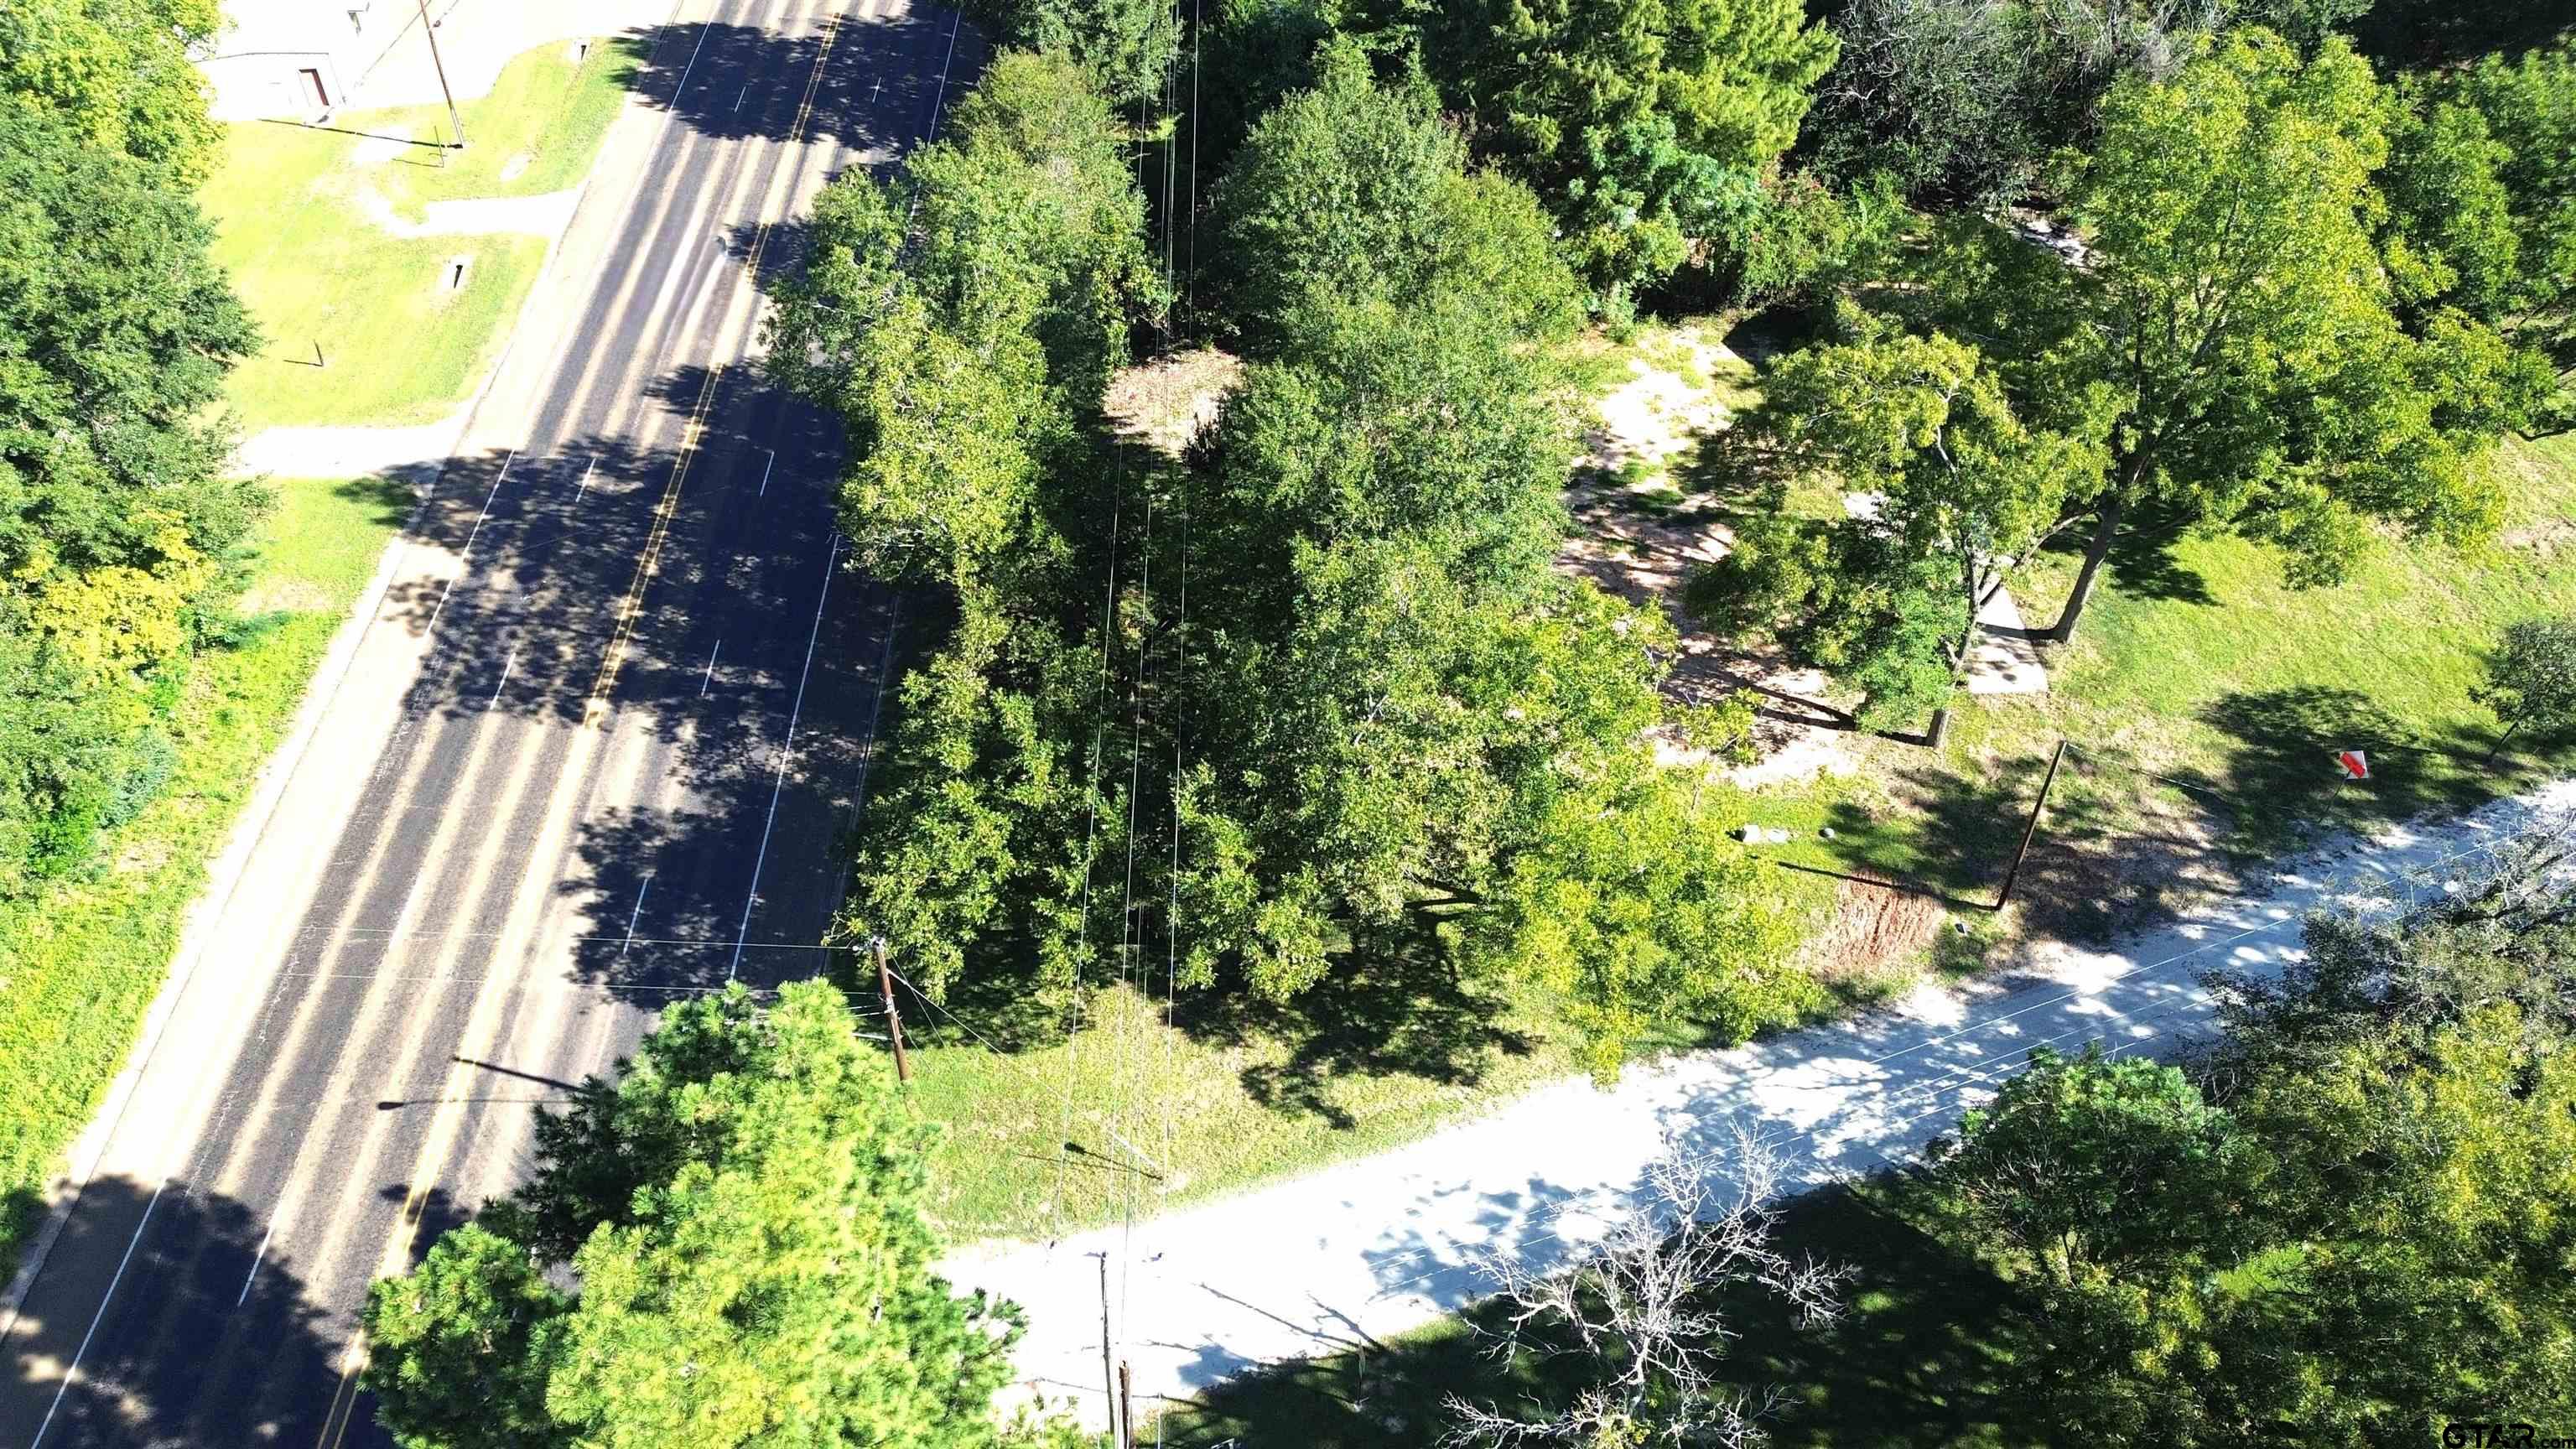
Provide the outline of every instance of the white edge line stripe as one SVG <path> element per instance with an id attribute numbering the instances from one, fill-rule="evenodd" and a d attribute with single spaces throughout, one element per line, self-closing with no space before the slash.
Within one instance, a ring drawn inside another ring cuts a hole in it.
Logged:
<path id="1" fill-rule="evenodd" d="M 732 983 L 738 971 L 748 929 L 748 922 L 758 896 L 758 888 L 784 782 L 784 776 L 792 760 L 794 738 L 822 620 L 828 600 L 830 583 L 836 570 L 839 536 L 835 534 L 827 551 L 826 568 L 794 699 L 773 785 L 773 792 L 743 913 L 738 928 L 727 980 Z"/>
<path id="2" fill-rule="evenodd" d="M 29 1449 L 34 1449 L 41 1443 L 78 1372 L 80 1363 L 114 1297 L 115 1292 L 148 1225 L 154 1210 L 170 1179 L 165 1176 L 158 1184 L 105 1292 L 99 1307 L 75 1352 L 48 1410 L 33 1439 L 29 1440 Z"/>
<path id="3" fill-rule="evenodd" d="M 236 1301 L 236 1308 L 244 1303 L 264 1258 L 265 1251 L 273 1237 L 276 1222 L 272 1218 L 255 1253 L 253 1262 Z"/>

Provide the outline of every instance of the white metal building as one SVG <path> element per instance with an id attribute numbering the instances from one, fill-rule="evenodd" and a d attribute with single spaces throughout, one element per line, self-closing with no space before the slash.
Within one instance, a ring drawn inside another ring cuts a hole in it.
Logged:
<path id="1" fill-rule="evenodd" d="M 399 45 L 420 46 L 421 9 L 418 0 L 229 0 L 225 7 L 228 25 L 196 61 L 210 84 L 212 115 L 225 121 L 264 118 L 318 122 L 343 106 L 385 103 L 369 96 L 369 78 Z M 458 0 L 440 0 L 429 7 L 432 20 L 442 20 Z"/>

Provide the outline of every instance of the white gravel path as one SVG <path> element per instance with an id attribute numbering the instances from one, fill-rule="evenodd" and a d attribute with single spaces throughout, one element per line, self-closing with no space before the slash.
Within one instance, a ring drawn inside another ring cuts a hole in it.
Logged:
<path id="1" fill-rule="evenodd" d="M 1968 652 L 1965 688 L 1971 694 L 2020 694 L 2045 692 L 2048 687 L 2046 670 L 2010 591 L 1998 588 L 1988 597 L 1977 616 L 1982 631 Z"/>
<path id="2" fill-rule="evenodd" d="M 2267 895 L 2223 900 L 2104 952 L 2046 944 L 2020 970 L 1961 989 L 1924 987 L 1893 1008 L 1737 1049 L 1691 1053 L 1632 1069 L 1607 1092 L 1581 1080 L 1556 1083 L 1412 1145 L 1162 1216 L 1038 1245 L 986 1244 L 954 1254 L 944 1269 L 961 1288 L 988 1288 L 1025 1306 L 1031 1327 L 1017 1354 L 1024 1383 L 1104 1424 L 1101 1262 L 1107 1262 L 1113 1357 L 1131 1364 L 1140 1417 L 1158 1396 L 1183 1398 L 1247 1368 L 1359 1346 L 1465 1307 L 1484 1293 L 1470 1256 L 1503 1248 L 1545 1265 L 1592 1230 L 1584 1208 L 1633 1192 L 1666 1133 L 1714 1150 L 1740 1121 L 1773 1138 L 1791 1161 L 1793 1185 L 1817 1185 L 1907 1158 L 1981 1100 L 2039 1044 L 2153 1051 L 2210 1028 L 2212 1003 L 2195 978 L 2206 967 L 2274 968 L 2296 956 L 2299 918 L 2315 903 L 2481 851 L 2532 815 L 2576 809 L 2576 781 L 2563 781 L 2470 816 L 2320 853 L 2274 874 Z"/>
<path id="3" fill-rule="evenodd" d="M 434 423 L 395 427 L 282 427 L 263 430 L 244 439 L 235 456 L 235 475 L 333 479 L 379 475 L 411 468 L 438 469 L 456 450 L 458 440 L 479 398 L 460 404 L 454 413 Z"/>
<path id="4" fill-rule="evenodd" d="M 371 223 L 391 235 L 407 239 L 432 236 L 522 233 L 552 237 L 560 234 L 568 224 L 582 193 L 578 187 L 543 194 L 436 201 L 422 205 L 423 218 L 416 222 L 401 215 L 381 193 L 369 188 L 359 191 L 357 205 Z"/>

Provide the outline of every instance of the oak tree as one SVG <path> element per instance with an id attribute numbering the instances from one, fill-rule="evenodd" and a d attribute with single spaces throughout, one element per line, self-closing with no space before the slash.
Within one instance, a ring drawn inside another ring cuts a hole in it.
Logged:
<path id="1" fill-rule="evenodd" d="M 21 0 L 0 11 L 0 108 L 55 115 L 88 143 L 129 157 L 156 180 L 182 190 L 196 186 L 213 170 L 221 132 L 207 112 L 205 81 L 192 62 L 192 54 L 213 40 L 225 23 L 218 0 Z"/>
<path id="2" fill-rule="evenodd" d="M 2018 405 L 2035 424 L 2063 429 L 2110 413 L 2105 468 L 2071 495 L 2092 526 L 2081 569 L 2051 637 L 2071 638 L 2103 563 L 2143 507 L 2228 526 L 2283 547 L 2294 583 L 2331 583 L 2343 575 L 2379 523 L 2450 541 L 2489 534 L 2502 512 L 2490 441 L 2535 406 L 2532 370 L 2476 323 L 2448 315 L 2412 334 L 2400 322 L 2373 234 L 2377 172 L 2387 158 L 2385 92 L 2346 43 L 2330 37 L 2310 60 L 2260 29 L 2211 40 L 2167 82 L 2132 76 L 2104 99 L 2100 143 L 2070 176 L 2066 209 L 2086 245 L 2081 264 L 2062 265 L 2045 253 L 1997 268 L 2019 286 L 2004 291 L 1959 277 L 1944 311 L 2000 334 Z M 2035 253 L 2013 240 L 1985 244 Z"/>
<path id="3" fill-rule="evenodd" d="M 133 816 L 169 776 L 175 757 L 158 720 L 193 650 L 224 625 L 209 603 L 234 576 L 240 546 L 265 499 L 258 485 L 229 476 L 233 431 L 221 407 L 226 371 L 256 344 L 257 333 L 209 252 L 213 232 L 187 195 L 131 158 L 85 139 L 72 118 L 0 96 L 0 894 L 88 861 L 99 830 Z"/>
<path id="4" fill-rule="evenodd" d="M 1467 5 L 1392 7 L 1421 36 L 1429 67 L 1447 101 L 1473 117 L 1476 148 L 1533 187 L 1554 217 L 1570 262 L 1602 300 L 1657 282 L 1685 260 L 1693 240 L 1715 236 L 1757 209 L 1774 164 L 1795 138 L 1814 86 L 1836 56 L 1835 38 L 1794 0 L 1481 0 Z"/>

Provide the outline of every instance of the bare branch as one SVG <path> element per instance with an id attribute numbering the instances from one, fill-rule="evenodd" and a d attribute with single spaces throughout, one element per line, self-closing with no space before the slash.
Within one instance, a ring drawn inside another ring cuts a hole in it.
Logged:
<path id="1" fill-rule="evenodd" d="M 1754 1397 L 1718 1389 L 1715 1367 L 1734 1335 L 1718 1305 L 1726 1291 L 1759 1287 L 1793 1306 L 1801 1326 L 1828 1330 L 1838 1319 L 1847 1269 L 1808 1257 L 1792 1260 L 1772 1244 L 1786 1167 L 1774 1144 L 1739 1125 L 1722 1152 L 1690 1153 L 1674 1140 L 1646 1170 L 1640 1193 L 1604 1211 L 1601 1235 L 1561 1272 L 1536 1274 L 1516 1252 L 1489 1252 L 1477 1264 L 1496 1287 L 1497 1321 L 1485 1351 L 1506 1366 L 1523 1354 L 1579 1353 L 1597 1364 L 1597 1380 L 1561 1409 L 1528 1402 L 1520 1413 L 1452 1397 L 1446 1445 L 1511 1449 L 1521 1445 L 1611 1442 L 1707 1444 L 1746 1449 L 1763 1438 L 1761 1423 L 1786 1401 L 1777 1388 Z"/>

